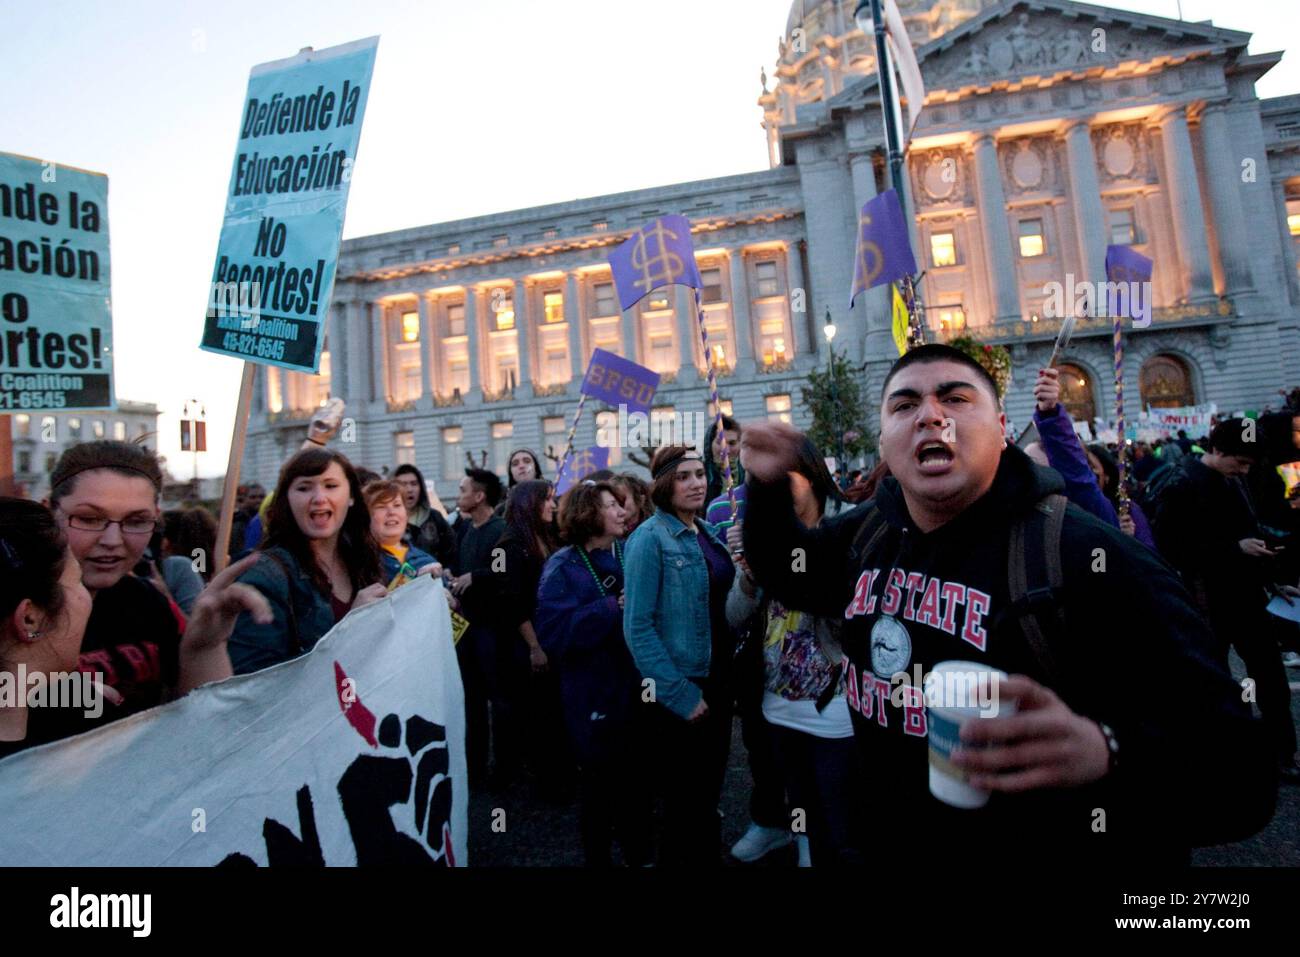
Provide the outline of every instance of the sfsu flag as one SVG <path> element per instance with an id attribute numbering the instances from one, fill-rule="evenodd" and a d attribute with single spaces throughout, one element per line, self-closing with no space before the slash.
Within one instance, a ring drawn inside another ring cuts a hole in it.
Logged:
<path id="1" fill-rule="evenodd" d="M 672 284 L 682 284 L 699 290 L 703 285 L 694 254 L 689 220 L 685 216 L 669 215 L 650 221 L 614 250 L 608 257 L 622 309 L 627 310 L 656 288 Z"/>
<path id="2" fill-rule="evenodd" d="M 850 298 L 850 309 L 860 293 L 881 284 L 895 281 L 916 273 L 916 263 L 909 243 L 907 227 L 897 193 L 891 189 L 883 192 L 865 204 L 860 213 L 854 278 Z"/>

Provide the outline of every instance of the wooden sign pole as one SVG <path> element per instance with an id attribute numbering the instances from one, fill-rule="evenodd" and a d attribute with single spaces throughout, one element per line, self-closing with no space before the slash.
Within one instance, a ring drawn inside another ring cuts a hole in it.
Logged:
<path id="1" fill-rule="evenodd" d="M 216 542 L 217 552 L 214 574 L 221 572 L 229 563 L 230 537 L 233 524 L 235 500 L 240 476 L 240 470 L 245 447 L 256 365 L 245 360 L 231 441 L 227 469 L 224 480 Z"/>

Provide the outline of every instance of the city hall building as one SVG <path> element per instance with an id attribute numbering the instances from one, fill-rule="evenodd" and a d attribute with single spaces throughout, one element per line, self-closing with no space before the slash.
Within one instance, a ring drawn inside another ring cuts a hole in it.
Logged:
<path id="1" fill-rule="evenodd" d="M 758 99 L 769 152 L 767 171 L 587 199 L 354 239 L 344 242 L 319 377 L 260 366 L 243 475 L 268 483 L 299 444 L 311 414 L 329 395 L 345 398 L 355 429 L 340 448 L 372 469 L 413 461 L 449 500 L 470 456 L 503 474 L 511 448 L 560 453 L 591 350 L 604 347 L 661 373 L 655 416 L 707 411 L 706 365 L 689 290 L 670 287 L 621 312 L 606 259 L 612 248 L 649 219 L 675 212 L 691 219 L 706 322 L 724 408 L 743 420 L 776 416 L 806 427 L 799 387 L 828 353 L 823 331 L 827 308 L 873 403 L 893 358 L 886 287 L 871 291 L 848 313 L 858 208 L 889 184 L 871 38 L 855 28 L 852 0 L 795 0 L 780 48 L 779 64 Z M 1300 235 L 1300 95 L 1260 100 L 1253 85 L 1283 54 L 1248 54 L 1246 32 L 1061 0 L 899 0 L 925 80 L 926 98 L 907 157 L 906 190 L 930 342 L 967 334 L 1009 347 L 1015 365 L 1006 410 L 1014 422 L 1028 422 L 1035 374 L 1049 354 L 1060 324 L 1047 307 L 1051 283 L 1103 282 L 1106 245 L 1131 244 L 1153 260 L 1153 322 L 1126 338 L 1125 392 L 1129 409 L 1217 402 L 1222 410 L 1278 405 L 1278 388 L 1300 384 L 1300 301 L 1295 242 Z M 1082 320 L 1063 363 L 1064 402 L 1076 419 L 1108 418 L 1113 392 L 1110 320 Z M 613 441 L 617 413 L 589 402 L 576 447 Z M 626 450 L 613 450 L 612 466 L 629 467 Z"/>

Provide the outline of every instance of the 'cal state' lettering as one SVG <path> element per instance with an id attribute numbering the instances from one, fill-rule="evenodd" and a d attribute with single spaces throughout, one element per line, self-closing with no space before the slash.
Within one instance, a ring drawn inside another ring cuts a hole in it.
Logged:
<path id="1" fill-rule="evenodd" d="M 870 614 L 874 611 L 875 599 L 871 593 L 878 573 L 878 569 L 871 569 L 862 572 L 856 586 L 854 597 L 845 611 L 845 618 L 849 619 L 861 615 Z"/>
<path id="2" fill-rule="evenodd" d="M 896 615 L 902 600 L 902 593 L 901 589 L 906 579 L 906 573 L 900 569 L 892 569 L 885 587 L 881 603 L 881 613 L 889 615 Z"/>
<path id="3" fill-rule="evenodd" d="M 944 603 L 944 611 L 941 626 L 942 630 L 951 635 L 955 634 L 955 619 L 956 609 L 959 604 L 963 604 L 966 600 L 966 586 L 953 582 L 944 582 L 941 590 Z"/>
<path id="4" fill-rule="evenodd" d="M 940 629 L 939 599 L 940 589 L 940 580 L 936 578 L 930 578 L 925 589 L 916 617 L 916 622 Z"/>
<path id="5" fill-rule="evenodd" d="M 928 725 L 922 689 L 911 685 L 903 687 L 903 730 L 906 735 L 923 737 L 927 735 Z"/>
<path id="6" fill-rule="evenodd" d="M 964 626 L 961 638 L 981 651 L 985 650 L 987 635 L 982 623 L 983 616 L 988 612 L 990 605 L 990 596 L 974 588 L 968 588 L 967 593 L 967 606 Z"/>
<path id="7" fill-rule="evenodd" d="M 878 724 L 883 727 L 888 726 L 886 703 L 888 701 L 891 687 L 889 681 L 872 676 L 872 683 L 875 699 L 875 711 Z M 864 685 L 866 676 L 864 672 Z"/>
<path id="8" fill-rule="evenodd" d="M 906 579 L 907 597 L 902 616 L 905 620 L 914 620 L 915 614 L 915 595 L 921 588 L 925 577 L 920 573 L 913 572 L 908 574 Z"/>
<path id="9" fill-rule="evenodd" d="M 845 656 L 842 661 L 846 677 L 846 698 L 850 709 L 855 711 L 859 710 L 858 678 L 856 669 L 850 660 Z"/>

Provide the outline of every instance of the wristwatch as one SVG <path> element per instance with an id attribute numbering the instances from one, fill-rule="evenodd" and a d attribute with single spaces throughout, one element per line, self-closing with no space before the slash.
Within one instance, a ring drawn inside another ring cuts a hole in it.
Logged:
<path id="1" fill-rule="evenodd" d="M 1111 727 L 1105 723 L 1096 722 L 1103 735 L 1108 752 L 1108 773 L 1114 773 L 1118 764 L 1119 744 Z"/>

